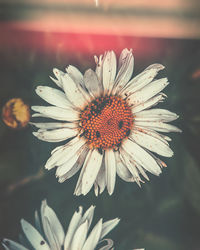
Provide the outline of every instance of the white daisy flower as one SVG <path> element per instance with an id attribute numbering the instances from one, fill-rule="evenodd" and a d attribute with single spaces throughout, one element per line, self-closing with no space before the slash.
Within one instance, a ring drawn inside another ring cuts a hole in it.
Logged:
<path id="1" fill-rule="evenodd" d="M 95 206 L 91 206 L 83 215 L 83 208 L 79 206 L 79 210 L 75 212 L 69 224 L 66 234 L 65 234 L 62 226 L 53 209 L 48 206 L 46 201 L 44 200 L 41 205 L 41 219 L 37 211 L 35 213 L 35 227 L 30 224 L 30 223 L 23 219 L 21 220 L 21 224 L 23 232 L 26 238 L 22 239 L 23 242 L 26 242 L 22 245 L 9 239 L 3 239 L 2 244 L 6 250 L 27 250 L 31 248 L 39 250 L 92 250 L 96 249 L 103 250 L 107 250 L 111 249 L 113 245 L 113 241 L 110 239 L 103 239 L 119 222 L 118 218 L 104 222 L 102 218 L 96 224 L 93 229 L 90 229 L 94 213 Z M 98 244 L 103 242 L 104 247 L 99 248 L 97 246 Z"/>
<path id="2" fill-rule="evenodd" d="M 167 157 L 172 157 L 173 153 L 169 146 L 170 138 L 157 132 L 180 132 L 181 130 L 174 126 L 167 123 L 178 118 L 176 114 L 164 109 L 157 108 L 152 110 L 151 107 L 164 100 L 166 95 L 160 92 L 169 84 L 167 78 L 154 79 L 160 70 L 164 69 L 164 66 L 160 64 L 153 64 L 146 68 L 142 73 L 131 79 L 133 71 L 134 59 L 131 50 L 125 49 L 121 53 L 118 64 L 114 51 L 109 51 L 102 55 L 98 59 L 95 55 L 96 68 L 95 72 L 91 69 L 87 70 L 84 75 L 74 66 L 68 66 L 65 73 L 57 69 L 52 70 L 57 78 L 50 78 L 63 90 L 60 90 L 45 86 L 38 86 L 35 92 L 52 106 L 33 106 L 32 108 L 36 113 L 32 117 L 44 117 L 62 121 L 54 123 L 31 123 L 40 129 L 33 133 L 40 140 L 51 142 L 58 142 L 68 140 L 65 145 L 57 147 L 51 152 L 51 156 L 44 167 L 49 170 L 57 166 L 56 175 L 59 182 L 63 182 L 81 170 L 74 194 L 77 195 L 86 195 L 94 185 L 95 195 L 102 193 L 106 187 L 110 195 L 113 193 L 116 179 L 116 174 L 124 180 L 128 182 L 136 182 L 139 186 L 142 181 L 140 175 L 149 180 L 146 171 L 158 176 L 161 172 L 161 168 L 167 166 L 164 162 L 157 158 L 153 153 Z"/>

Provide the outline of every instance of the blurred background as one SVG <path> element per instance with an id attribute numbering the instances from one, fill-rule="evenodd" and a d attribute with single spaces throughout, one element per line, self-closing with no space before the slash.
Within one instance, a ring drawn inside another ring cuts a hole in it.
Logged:
<path id="1" fill-rule="evenodd" d="M 153 0 L 99 0 L 97 7 L 94 0 L 0 0 L 0 82 L 1 86 L 0 97 L 0 106 L 2 114 L 0 122 L 0 237 L 10 238 L 17 241 L 21 232 L 20 219 L 24 218 L 33 224 L 34 210 L 39 208 L 42 199 L 47 198 L 48 203 L 57 213 L 65 229 L 75 209 L 82 204 L 86 210 L 91 204 L 96 205 L 95 220 L 101 217 L 108 219 L 120 217 L 121 221 L 117 228 L 107 236 L 115 240 L 115 250 L 126 250 L 143 247 L 147 250 L 200 250 L 200 242 L 199 238 L 200 230 L 200 126 L 200 22 L 200 2 L 196 0 L 167 0 L 163 1 Z M 172 159 L 164 159 L 168 166 L 158 178 L 149 174 L 150 180 L 140 188 L 134 183 L 125 183 L 118 177 L 115 192 L 110 198 L 106 191 L 96 199 L 93 190 L 85 197 L 72 197 L 78 174 L 63 184 L 59 184 L 56 179 L 54 170 L 47 172 L 43 167 L 53 148 L 64 143 L 55 144 L 43 142 L 33 137 L 32 132 L 34 128 L 27 124 L 30 118 L 29 106 L 46 104 L 35 94 L 34 90 L 37 85 L 55 86 L 49 78 L 54 67 L 64 70 L 67 65 L 72 64 L 79 68 L 82 72 L 89 68 L 95 69 L 93 56 L 112 49 L 119 55 L 122 49 L 127 47 L 133 49 L 135 60 L 134 75 L 140 72 L 150 64 L 159 62 L 167 67 L 158 77 L 167 76 L 171 83 L 164 92 L 169 96 L 166 102 L 158 105 L 180 114 L 180 119 L 174 123 L 183 130 L 183 134 L 171 134 L 172 140 L 171 146 L 175 153 Z"/>

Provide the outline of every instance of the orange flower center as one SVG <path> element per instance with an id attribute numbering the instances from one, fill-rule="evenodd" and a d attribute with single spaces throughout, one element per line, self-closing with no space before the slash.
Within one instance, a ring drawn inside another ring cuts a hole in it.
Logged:
<path id="1" fill-rule="evenodd" d="M 82 135 L 86 138 L 88 143 L 91 148 L 96 148 L 100 151 L 111 148 L 116 149 L 121 145 L 122 140 L 128 137 L 132 128 L 133 124 L 133 117 L 131 109 L 128 105 L 125 100 L 118 96 L 104 96 L 97 98 L 90 103 L 81 113 L 80 118 L 81 123 L 80 124 L 83 132 Z"/>

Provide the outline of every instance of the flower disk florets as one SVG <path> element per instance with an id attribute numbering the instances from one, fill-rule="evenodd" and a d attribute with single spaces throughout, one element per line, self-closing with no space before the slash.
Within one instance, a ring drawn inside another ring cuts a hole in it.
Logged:
<path id="1" fill-rule="evenodd" d="M 87 140 L 88 144 L 92 147 L 100 149 L 118 148 L 120 145 L 123 139 L 129 136 L 131 129 L 133 125 L 133 116 L 130 108 L 124 99 L 118 96 L 102 96 L 94 100 L 82 111 L 80 116 L 81 124 L 80 124 L 83 131 L 83 135 Z"/>

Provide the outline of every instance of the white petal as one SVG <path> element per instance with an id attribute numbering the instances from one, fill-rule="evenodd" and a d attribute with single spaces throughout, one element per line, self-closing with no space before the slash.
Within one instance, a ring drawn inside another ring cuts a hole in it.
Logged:
<path id="1" fill-rule="evenodd" d="M 52 155 L 48 160 L 45 166 L 45 168 L 49 170 L 54 167 L 57 166 L 61 165 L 70 159 L 73 155 L 77 153 L 77 152 L 85 143 L 86 142 L 82 139 L 78 137 L 76 137 L 73 139 L 65 145 L 61 147 L 56 151 L 52 154 Z"/>
<path id="2" fill-rule="evenodd" d="M 80 90 L 80 88 L 81 86 L 75 83 L 71 77 L 67 74 L 65 74 L 65 75 L 61 77 L 63 84 L 63 88 L 68 99 L 74 106 L 79 108 L 82 109 L 87 103 L 85 98 L 84 98 L 83 94 Z"/>
<path id="3" fill-rule="evenodd" d="M 152 82 L 140 90 L 137 91 L 128 97 L 127 100 L 129 104 L 135 106 L 141 103 L 143 103 L 145 102 L 157 94 L 165 88 L 169 83 L 167 80 L 167 78 L 161 78 L 163 79 L 156 80 Z"/>
<path id="4" fill-rule="evenodd" d="M 125 181 L 130 182 L 134 182 L 135 180 L 135 179 L 131 173 L 128 169 L 126 165 L 125 166 L 121 160 L 122 156 L 121 157 L 119 152 L 116 152 L 117 166 L 117 173 L 121 179 L 122 178 Z M 140 174 L 141 173 L 148 181 L 149 179 L 143 168 L 135 161 L 134 162 L 134 163 Z M 133 159 L 132 160 L 133 162 Z M 141 179 L 140 180 L 141 182 Z"/>
<path id="5" fill-rule="evenodd" d="M 173 140 L 169 137 L 165 135 L 162 135 L 163 139 L 165 139 L 167 141 L 171 141 Z M 155 132 L 155 131 L 154 130 L 154 132 Z"/>
<path id="6" fill-rule="evenodd" d="M 82 194 L 82 179 L 86 166 L 87 165 L 84 165 L 86 161 L 86 159 L 88 159 L 92 153 L 92 149 L 91 151 L 90 149 L 86 155 L 86 157 L 83 163 L 83 165 L 81 169 L 81 172 L 80 172 L 78 180 L 75 188 L 74 195 L 77 195 L 78 196 Z"/>
<path id="7" fill-rule="evenodd" d="M 157 122 L 141 121 L 135 121 L 135 125 L 138 127 L 142 127 L 151 129 L 161 132 L 183 132 L 180 129 L 173 125 L 161 122 Z"/>
<path id="8" fill-rule="evenodd" d="M 165 169 L 167 167 L 166 163 L 159 159 L 159 158 L 154 155 L 156 154 L 154 154 L 150 151 L 147 152 L 153 157 L 160 167 L 162 170 L 163 166 Z"/>
<path id="9" fill-rule="evenodd" d="M 114 248 L 111 249 L 111 248 L 113 245 L 113 240 L 109 239 L 105 239 L 99 242 L 101 243 L 105 241 L 108 243 L 99 249 L 100 250 L 114 250 Z"/>
<path id="10" fill-rule="evenodd" d="M 102 230 L 100 238 L 101 239 L 105 236 L 112 230 L 113 230 L 114 227 L 116 227 L 120 220 L 119 218 L 115 218 L 115 219 L 104 222 L 102 226 Z"/>
<path id="11" fill-rule="evenodd" d="M 23 219 L 21 221 L 21 225 L 24 233 L 29 241 L 33 247 L 34 248 L 40 250 L 50 250 L 50 249 L 47 243 L 38 231 L 29 223 Z"/>
<path id="12" fill-rule="evenodd" d="M 76 164 L 78 163 L 76 162 L 69 171 L 62 175 L 63 176 L 58 176 L 59 180 L 58 178 L 58 182 L 62 183 L 73 176 L 74 175 L 80 170 L 81 166 L 80 164 Z"/>
<path id="13" fill-rule="evenodd" d="M 84 82 L 86 87 L 89 92 L 93 97 L 97 97 L 97 96 L 102 94 L 103 88 L 101 84 L 100 84 L 96 74 L 93 70 L 89 69 L 85 72 L 84 77 Z"/>
<path id="14" fill-rule="evenodd" d="M 116 56 L 114 52 L 112 51 L 108 51 L 107 53 L 106 51 L 103 60 L 103 81 L 104 93 L 110 92 L 109 91 L 113 86 L 114 81 L 116 73 L 116 64 L 117 64 L 116 60 Z"/>
<path id="15" fill-rule="evenodd" d="M 138 170 L 137 170 L 135 162 L 133 157 L 126 152 L 125 150 L 121 149 L 120 151 L 120 155 L 122 163 L 126 166 L 132 175 L 134 180 L 139 186 L 141 186 L 140 182 L 142 182 L 142 181 L 139 174 Z"/>
<path id="16" fill-rule="evenodd" d="M 54 77 L 49 76 L 51 80 L 55 83 L 56 83 L 57 86 L 61 88 L 62 88 L 62 84 L 59 80 L 52 78 Z"/>
<path id="17" fill-rule="evenodd" d="M 95 226 L 89 235 L 82 249 L 83 250 L 94 250 L 99 241 L 102 229 L 102 219 L 100 219 L 98 223 Z"/>
<path id="18" fill-rule="evenodd" d="M 75 136 L 77 135 L 78 131 L 70 128 L 60 128 L 62 129 L 57 129 L 49 131 L 45 130 L 40 130 L 37 132 L 33 132 L 33 136 L 34 134 L 38 139 L 49 142 L 59 142 Z"/>
<path id="19" fill-rule="evenodd" d="M 20 244 L 11 240 L 5 238 L 2 240 L 2 244 L 6 250 L 29 250 Z"/>
<path id="20" fill-rule="evenodd" d="M 77 151 L 79 152 L 73 154 L 73 156 L 72 154 L 69 160 L 68 160 L 63 164 L 58 167 L 56 171 L 56 177 L 60 177 L 64 175 L 71 170 L 74 165 L 77 161 L 79 157 L 82 152 L 81 151 Z"/>
<path id="21" fill-rule="evenodd" d="M 29 124 L 33 125 L 38 128 L 48 130 L 50 130 L 58 128 L 78 128 L 78 124 L 75 122 L 61 122 L 55 123 L 57 122 L 51 122 L 47 123 L 49 122 L 37 123 L 29 122 Z"/>
<path id="22" fill-rule="evenodd" d="M 131 77 L 133 72 L 134 60 L 132 52 L 132 50 L 124 49 L 121 54 L 119 60 L 119 68 L 118 73 L 115 80 L 115 90 L 113 91 L 113 95 L 114 94 L 119 91 L 126 86 Z"/>
<path id="23" fill-rule="evenodd" d="M 106 181 L 108 192 L 111 196 L 114 190 L 116 178 L 116 164 L 115 155 L 113 151 L 114 150 L 106 150 L 105 153 L 105 167 L 106 177 Z"/>
<path id="24" fill-rule="evenodd" d="M 133 93 L 139 90 L 149 84 L 154 78 L 158 73 L 161 70 L 165 68 L 163 65 L 159 64 L 153 64 L 148 67 L 141 73 L 135 77 L 131 80 L 129 82 L 126 87 L 122 92 L 123 97 L 128 96 Z"/>
<path id="25" fill-rule="evenodd" d="M 56 147 L 53 151 L 52 149 L 51 156 L 47 161 L 45 165 L 45 168 L 49 170 L 56 166 L 56 164 L 55 166 L 56 162 L 61 158 L 59 157 L 62 157 L 64 153 L 63 152 L 66 146 L 67 145 L 63 145 L 63 146 Z"/>
<path id="26" fill-rule="evenodd" d="M 70 108 L 67 108 L 65 109 L 53 106 L 32 106 L 31 109 L 36 112 L 39 112 L 39 114 L 33 114 L 32 117 L 45 117 L 54 119 L 58 120 L 69 121 L 75 121 L 79 120 L 79 114 L 77 111 Z"/>
<path id="27" fill-rule="evenodd" d="M 76 140 L 72 140 L 67 144 L 66 145 L 65 150 L 64 148 L 63 153 L 61 157 L 57 160 L 56 164 L 57 166 L 61 165 L 65 163 L 72 158 L 75 154 L 80 155 L 80 153 L 81 153 L 83 149 L 83 145 L 86 143 L 84 139 L 77 137 L 73 138 Z"/>
<path id="28" fill-rule="evenodd" d="M 102 159 L 103 157 L 97 150 L 93 150 L 90 156 L 89 154 L 88 154 L 84 163 L 83 168 L 84 170 L 85 168 L 82 178 L 82 194 L 85 195 L 89 192 L 91 188 L 94 183 L 100 168 L 102 163 Z"/>
<path id="29" fill-rule="evenodd" d="M 53 81 L 60 87 L 63 88 L 62 83 L 61 76 L 65 75 L 63 74 L 65 73 L 61 71 L 56 68 L 54 68 L 53 71 L 54 75 L 56 76 L 57 80 L 53 78 L 50 76 L 50 77 L 52 80 Z"/>
<path id="30" fill-rule="evenodd" d="M 92 153 L 92 149 L 91 151 L 90 149 L 86 155 L 86 157 L 83 163 L 83 165 L 81 169 L 81 172 L 80 172 L 78 180 L 75 188 L 74 195 L 77 195 L 78 196 L 82 194 L 82 179 L 86 166 L 87 165 L 84 165 L 86 161 L 87 157 L 88 159 Z"/>
<path id="31" fill-rule="evenodd" d="M 64 149 L 66 145 L 67 144 L 63 145 L 62 145 L 55 148 L 51 151 L 51 155 L 52 155 L 60 150 Z"/>
<path id="32" fill-rule="evenodd" d="M 139 131 L 133 131 L 133 132 L 130 136 L 131 139 L 135 141 L 135 142 L 141 146 L 146 148 L 151 151 L 163 156 L 168 157 L 169 157 L 173 156 L 173 152 L 166 143 L 165 143 L 157 138 L 154 137 L 145 133 L 143 133 Z"/>
<path id="33" fill-rule="evenodd" d="M 160 102 L 163 102 L 165 95 L 162 93 L 155 96 L 156 97 L 151 98 L 147 101 L 144 103 L 142 103 L 138 105 L 132 107 L 132 111 L 134 114 L 139 112 L 143 110 L 151 107 L 154 106 Z"/>
<path id="34" fill-rule="evenodd" d="M 99 192 L 99 188 L 97 182 L 95 180 L 94 185 L 94 190 L 95 196 L 98 196 Z"/>
<path id="35" fill-rule="evenodd" d="M 137 114 L 134 119 L 138 121 L 154 121 L 169 122 L 175 120 L 179 117 L 178 115 L 165 109 L 148 109 L 150 110 L 145 110 L 138 113 Z"/>
<path id="36" fill-rule="evenodd" d="M 57 180 L 61 183 L 70 178 L 78 172 L 82 166 L 85 160 L 86 155 L 88 151 L 87 147 L 86 149 L 85 147 L 84 150 L 80 156 L 79 157 L 77 161 L 71 169 L 63 175 L 59 177 L 59 180 Z"/>
<path id="37" fill-rule="evenodd" d="M 63 228 L 55 213 L 47 204 L 46 200 L 44 200 L 43 202 L 42 200 L 41 211 L 41 217 L 44 231 L 49 243 L 50 243 L 51 248 L 56 249 L 60 249 L 64 241 L 64 237 L 65 237 Z"/>
<path id="38" fill-rule="evenodd" d="M 68 250 L 70 246 L 71 242 L 71 241 L 78 226 L 81 219 L 82 215 L 83 208 L 81 207 L 79 207 L 79 211 L 78 212 L 76 211 L 73 216 L 68 227 L 68 228 L 65 239 L 64 244 L 64 250 Z"/>
<path id="39" fill-rule="evenodd" d="M 122 50 L 119 58 L 118 65 L 118 70 L 117 68 L 118 72 L 120 69 L 120 67 L 121 69 L 130 55 L 131 57 L 132 51 L 132 49 L 129 50 L 126 48 Z"/>
<path id="40" fill-rule="evenodd" d="M 167 140 L 169 140 L 169 138 L 168 137 L 150 129 L 137 127 L 138 126 L 134 126 L 133 130 L 131 134 L 138 131 L 146 134 L 150 136 L 154 137 L 159 140 L 166 144 L 168 147 L 169 145 L 169 144 Z"/>
<path id="41" fill-rule="evenodd" d="M 131 173 L 128 169 L 122 162 L 119 155 L 119 154 L 118 150 L 116 153 L 115 151 L 116 163 L 116 170 L 119 177 L 125 181 L 130 182 L 134 182 L 134 179 Z"/>
<path id="42" fill-rule="evenodd" d="M 40 97 L 50 104 L 57 106 L 57 107 L 66 108 L 70 106 L 72 106 L 71 105 L 67 99 L 65 93 L 61 91 L 54 88 L 53 88 L 46 86 L 38 86 L 35 91 Z"/>
<path id="43" fill-rule="evenodd" d="M 94 56 L 95 61 L 96 65 L 96 69 L 95 71 L 99 80 L 100 83 L 104 82 L 103 81 L 102 79 L 103 75 L 102 77 L 103 67 L 103 59 L 102 61 L 103 55 L 100 55 L 99 58 L 96 56 Z"/>
<path id="44" fill-rule="evenodd" d="M 85 241 L 87 235 L 88 229 L 88 222 L 87 219 L 84 223 L 79 226 L 74 235 L 71 245 L 70 250 L 81 250 Z"/>
<path id="45" fill-rule="evenodd" d="M 34 214 L 35 216 L 35 226 L 38 231 L 42 234 L 42 228 L 39 216 L 37 209 Z"/>
<path id="46" fill-rule="evenodd" d="M 83 75 L 75 66 L 71 65 L 69 65 L 66 69 L 66 70 L 69 75 L 73 80 L 76 84 L 80 84 L 83 88 L 84 87 L 83 76 Z"/>
<path id="47" fill-rule="evenodd" d="M 82 217 L 80 221 L 80 224 L 84 223 L 87 219 L 88 222 L 88 231 L 89 229 L 89 228 L 92 222 L 94 213 L 95 206 L 90 206 L 86 211 Z"/>
<path id="48" fill-rule="evenodd" d="M 104 190 L 106 186 L 106 182 L 105 171 L 105 163 L 106 162 L 102 161 L 102 165 L 97 176 L 96 181 L 97 186 L 98 184 L 99 190 L 100 195 Z M 97 195 L 95 196 L 98 196 L 98 192 Z"/>
<path id="49" fill-rule="evenodd" d="M 129 140 L 124 141 L 123 145 L 122 143 L 122 148 L 130 155 L 131 155 L 136 162 L 137 162 L 144 168 L 150 172 L 155 175 L 159 175 L 161 172 L 161 170 L 157 163 L 151 155 L 142 148 L 135 143 L 128 139 Z"/>
<path id="50" fill-rule="evenodd" d="M 146 173 L 146 171 L 138 162 L 134 161 L 136 167 L 140 174 L 142 174 L 142 175 L 145 179 L 149 181 L 149 179 Z M 158 162 L 157 160 L 156 162 Z"/>

